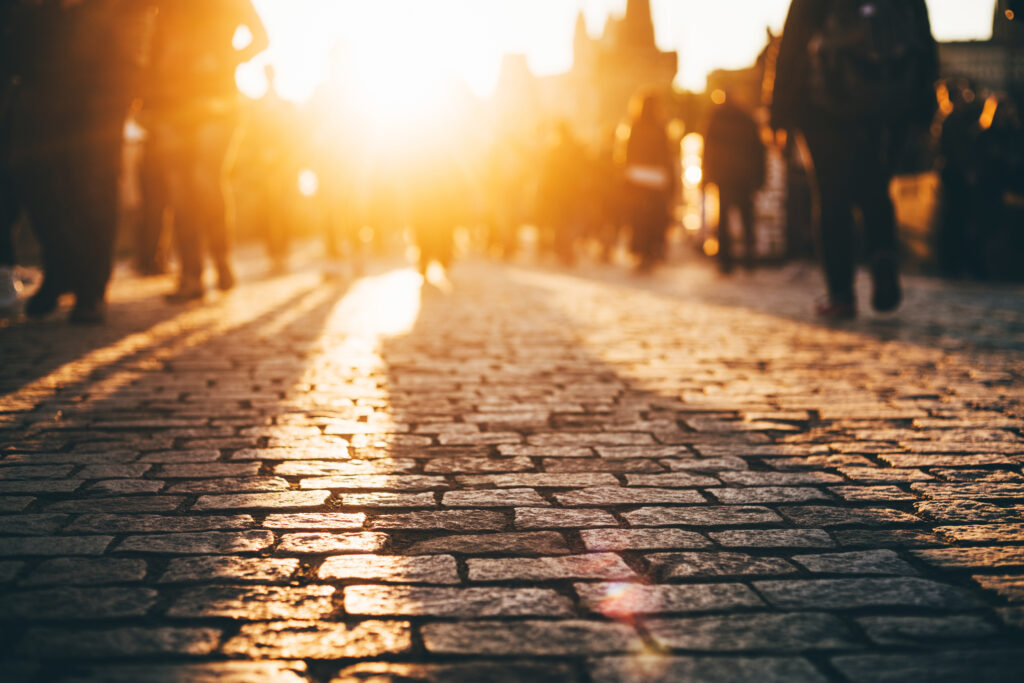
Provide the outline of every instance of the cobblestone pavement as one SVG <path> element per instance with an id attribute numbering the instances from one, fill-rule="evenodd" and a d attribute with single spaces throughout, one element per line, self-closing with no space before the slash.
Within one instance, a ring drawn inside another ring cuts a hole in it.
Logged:
<path id="1" fill-rule="evenodd" d="M 1024 298 L 1020 289 L 955 288 L 917 281 L 902 316 L 827 327 L 807 318 L 815 279 L 780 270 L 724 283 L 700 268 L 671 270 L 644 281 L 608 268 L 571 273 L 467 263 L 456 268 L 452 288 L 423 287 L 411 271 L 384 269 L 347 287 L 322 283 L 313 273 L 251 283 L 205 307 L 175 308 L 158 303 L 159 281 L 120 280 L 109 327 L 81 330 L 57 321 L 0 328 L 0 620 L 4 681 L 376 681 L 856 681 L 1019 680 L 1024 640 Z"/>

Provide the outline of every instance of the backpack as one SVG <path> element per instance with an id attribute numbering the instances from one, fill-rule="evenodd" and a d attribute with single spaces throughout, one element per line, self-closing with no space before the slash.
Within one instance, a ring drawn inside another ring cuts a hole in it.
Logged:
<path id="1" fill-rule="evenodd" d="M 825 112 L 839 118 L 890 122 L 908 118 L 922 87 L 927 87 L 926 59 L 928 48 L 919 7 L 906 0 L 831 0 L 820 30 L 813 38 L 809 47 L 811 60 L 810 95 L 812 103 Z"/>

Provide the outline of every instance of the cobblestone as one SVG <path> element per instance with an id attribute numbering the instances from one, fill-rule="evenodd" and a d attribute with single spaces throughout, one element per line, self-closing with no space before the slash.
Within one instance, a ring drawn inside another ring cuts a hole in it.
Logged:
<path id="1" fill-rule="evenodd" d="M 1019 679 L 1024 603 L 1024 301 L 1017 289 L 957 288 L 911 277 L 901 314 L 826 327 L 809 317 L 808 277 L 787 269 L 712 281 L 701 265 L 668 268 L 648 279 L 627 278 L 617 268 L 584 266 L 571 273 L 503 265 L 457 264 L 450 290 L 426 285 L 411 271 L 377 269 L 346 287 L 324 284 L 314 272 L 243 282 L 235 293 L 192 308 L 167 307 L 154 297 L 156 283 L 120 277 L 112 287 L 110 324 L 68 335 L 62 323 L 9 324 L 0 330 L 0 668 L 13 680 L 155 682 L 191 681 L 341 683 L 381 680 L 551 682 L 1009 680 Z"/>

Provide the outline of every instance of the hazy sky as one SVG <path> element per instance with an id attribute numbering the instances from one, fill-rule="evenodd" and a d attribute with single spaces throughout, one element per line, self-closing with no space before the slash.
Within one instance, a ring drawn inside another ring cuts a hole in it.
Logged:
<path id="1" fill-rule="evenodd" d="M 273 43 L 269 57 L 278 67 L 280 89 L 288 97 L 303 99 L 325 78 L 330 45 L 342 39 L 356 65 L 381 81 L 421 81 L 428 72 L 445 71 L 463 78 L 480 95 L 493 89 L 504 52 L 525 53 L 537 74 L 564 72 L 571 65 L 573 28 L 578 11 L 584 10 L 591 35 L 598 35 L 608 15 L 624 12 L 627 0 L 253 0 L 266 21 Z M 680 53 L 680 86 L 702 90 L 706 73 L 715 68 L 737 68 L 750 64 L 765 42 L 765 27 L 781 30 L 790 0 L 652 0 L 658 45 Z M 935 36 L 941 40 L 987 38 L 991 33 L 994 0 L 928 0 Z"/>

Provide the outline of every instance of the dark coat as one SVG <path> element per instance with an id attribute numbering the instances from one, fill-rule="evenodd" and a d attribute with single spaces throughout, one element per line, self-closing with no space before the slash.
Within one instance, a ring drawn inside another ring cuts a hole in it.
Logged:
<path id="1" fill-rule="evenodd" d="M 811 83 L 812 68 L 809 44 L 823 28 L 828 17 L 830 4 L 840 0 L 793 0 L 787 18 L 777 59 L 771 113 L 771 124 L 774 129 L 802 129 L 811 122 L 821 122 L 825 114 L 809 104 L 812 100 Z M 932 35 L 927 7 L 924 0 L 902 0 L 913 5 L 919 18 L 919 40 L 929 47 L 920 88 L 907 96 L 913 98 L 911 109 L 912 123 L 925 125 L 931 121 L 936 108 L 934 84 L 938 74 L 937 46 Z"/>
<path id="2" fill-rule="evenodd" d="M 729 101 L 713 109 L 705 139 L 704 164 L 704 181 L 735 189 L 748 194 L 758 189 L 764 183 L 765 167 L 765 153 L 756 122 L 748 113 Z"/>

